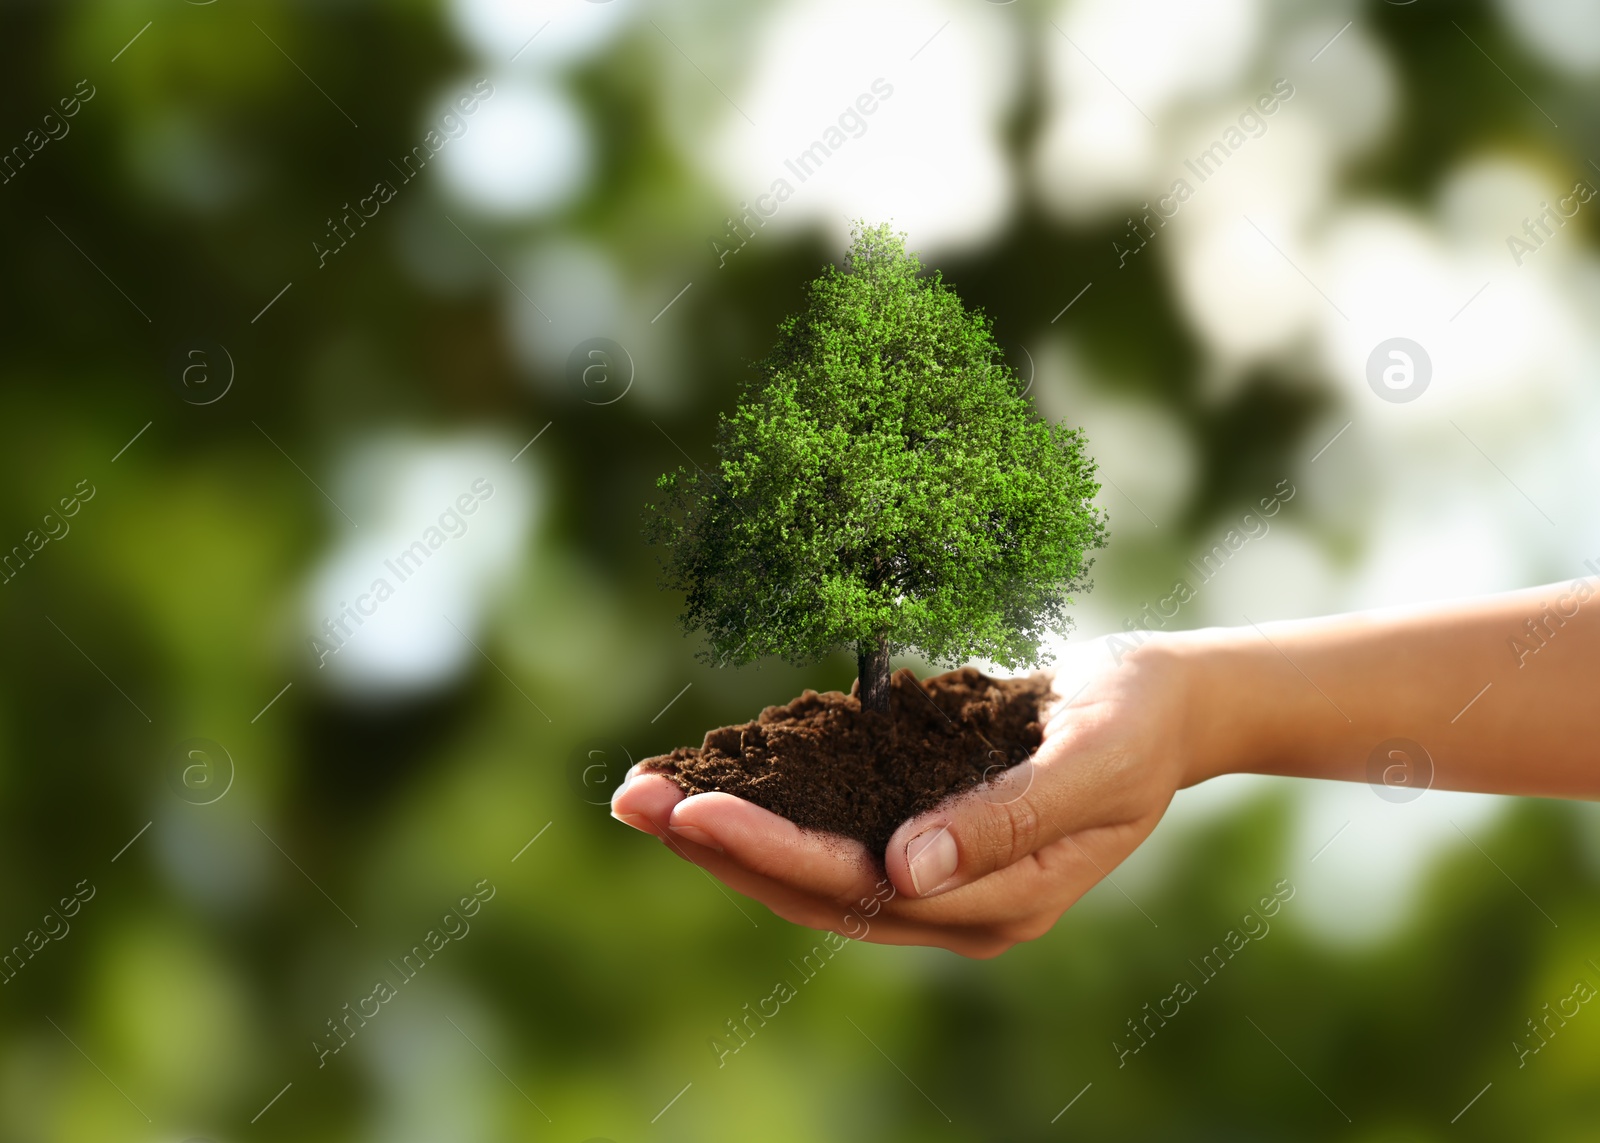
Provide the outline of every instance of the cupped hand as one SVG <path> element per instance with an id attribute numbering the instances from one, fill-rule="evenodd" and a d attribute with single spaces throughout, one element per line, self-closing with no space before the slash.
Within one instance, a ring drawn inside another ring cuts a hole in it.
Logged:
<path id="1" fill-rule="evenodd" d="M 892 835 L 881 867 L 860 843 L 806 830 L 750 802 L 718 792 L 688 796 L 664 774 L 634 772 L 613 797 L 612 812 L 619 820 L 662 839 L 675 852 L 793 923 L 882 943 L 934 945 L 972 957 L 990 957 L 1047 932 L 1066 909 L 1128 856 L 1151 832 L 1187 775 L 1187 684 L 1183 659 L 1154 639 L 1116 661 L 1103 639 L 1071 647 L 1053 673 L 1053 699 L 1041 746 L 1031 759 L 905 823 Z"/>

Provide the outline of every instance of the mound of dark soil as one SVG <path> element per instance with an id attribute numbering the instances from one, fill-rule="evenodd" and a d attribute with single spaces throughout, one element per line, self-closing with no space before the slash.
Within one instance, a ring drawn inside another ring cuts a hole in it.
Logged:
<path id="1" fill-rule="evenodd" d="M 710 731 L 700 747 L 680 747 L 669 754 L 646 759 L 642 768 L 665 773 L 689 794 L 722 791 L 748 800 L 805 827 L 859 840 L 880 857 L 896 827 L 952 794 L 971 788 L 1030 756 L 1041 742 L 1040 708 L 1049 696 L 1049 678 L 1039 674 L 1011 680 L 993 679 L 970 667 L 919 682 L 908 669 L 892 675 L 890 715 L 861 711 L 854 685 L 851 693 L 806 691 L 789 705 L 767 707 L 755 721 Z"/>

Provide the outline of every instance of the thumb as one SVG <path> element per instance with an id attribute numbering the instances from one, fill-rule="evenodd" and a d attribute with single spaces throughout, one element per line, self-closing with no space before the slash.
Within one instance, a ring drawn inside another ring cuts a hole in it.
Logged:
<path id="1" fill-rule="evenodd" d="M 891 838 L 885 853 L 886 869 L 897 891 L 912 897 L 928 897 L 948 891 L 1009 866 L 1088 823 L 1068 811 L 1075 799 L 1065 790 L 1067 766 L 1057 753 L 1054 761 L 1031 759 L 1008 769 L 975 790 L 963 793 L 902 824 Z"/>

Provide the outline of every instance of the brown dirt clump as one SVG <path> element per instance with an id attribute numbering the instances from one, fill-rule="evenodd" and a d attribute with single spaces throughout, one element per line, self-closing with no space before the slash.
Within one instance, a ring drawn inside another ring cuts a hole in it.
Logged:
<path id="1" fill-rule="evenodd" d="M 1012 680 L 993 679 L 970 667 L 919 682 L 908 669 L 897 670 L 891 680 L 890 715 L 862 711 L 855 693 L 806 691 L 788 705 L 767 707 L 755 721 L 710 731 L 700 747 L 682 747 L 644 761 L 642 769 L 663 772 L 689 794 L 723 791 L 755 803 L 803 827 L 855 838 L 881 859 L 890 836 L 902 822 L 1030 757 L 1043 737 L 1040 712 L 1049 695 L 1049 677 L 1037 674 Z"/>

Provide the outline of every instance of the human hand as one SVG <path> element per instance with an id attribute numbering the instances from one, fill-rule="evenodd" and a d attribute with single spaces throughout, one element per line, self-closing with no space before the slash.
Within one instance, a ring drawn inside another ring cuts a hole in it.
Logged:
<path id="1" fill-rule="evenodd" d="M 1065 910 L 1130 854 L 1150 834 L 1177 789 L 1189 781 L 1189 684 L 1185 657 L 1157 637 L 1116 663 L 1102 639 L 1071 647 L 1053 674 L 1054 705 L 1036 755 L 978 789 L 958 795 L 898 827 L 884 854 L 888 885 L 876 861 L 860 843 L 806 830 L 752 803 L 718 792 L 688 796 L 664 774 L 634 772 L 613 797 L 612 812 L 620 820 L 664 840 L 675 852 L 794 923 L 882 943 L 936 945 L 972 957 L 991 957 L 1048 931 Z"/>

